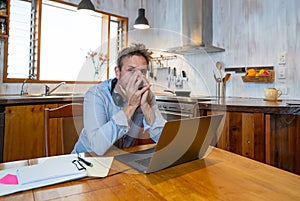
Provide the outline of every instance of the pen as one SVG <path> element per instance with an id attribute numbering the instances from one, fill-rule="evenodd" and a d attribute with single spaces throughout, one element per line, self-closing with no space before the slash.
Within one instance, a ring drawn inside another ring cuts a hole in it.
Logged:
<path id="1" fill-rule="evenodd" d="M 93 164 L 90 162 L 82 158 L 78 155 L 78 160 L 82 162 L 86 165 L 90 167 L 93 167 Z"/>

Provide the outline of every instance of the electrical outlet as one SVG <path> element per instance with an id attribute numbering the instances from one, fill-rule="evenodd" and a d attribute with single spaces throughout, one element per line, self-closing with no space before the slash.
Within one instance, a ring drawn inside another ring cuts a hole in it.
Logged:
<path id="1" fill-rule="evenodd" d="M 277 78 L 280 79 L 285 79 L 286 77 L 286 68 L 284 67 L 280 67 L 279 69 L 278 67 L 277 74 Z"/>
<path id="2" fill-rule="evenodd" d="M 286 52 L 283 52 L 279 55 L 278 60 L 278 64 L 284 65 L 285 63 L 286 65 L 286 55 L 287 57 Z"/>

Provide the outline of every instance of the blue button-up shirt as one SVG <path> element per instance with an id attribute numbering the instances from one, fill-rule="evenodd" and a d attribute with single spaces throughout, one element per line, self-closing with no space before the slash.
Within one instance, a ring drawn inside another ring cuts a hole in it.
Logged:
<path id="1" fill-rule="evenodd" d="M 84 127 L 81 132 L 77 142 L 72 153 L 89 152 L 94 152 L 99 155 L 103 155 L 111 146 L 115 145 L 120 148 L 132 146 L 134 142 L 135 138 L 137 138 L 143 124 L 144 131 L 148 130 L 151 138 L 156 142 L 157 142 L 166 121 L 161 114 L 156 103 L 155 98 L 152 92 L 150 93 L 149 102 L 155 113 L 155 120 L 152 126 L 148 125 L 140 109 L 136 110 L 129 124 L 122 107 L 116 105 L 112 99 L 111 90 L 111 84 L 112 78 L 94 86 L 87 91 L 84 98 Z"/>

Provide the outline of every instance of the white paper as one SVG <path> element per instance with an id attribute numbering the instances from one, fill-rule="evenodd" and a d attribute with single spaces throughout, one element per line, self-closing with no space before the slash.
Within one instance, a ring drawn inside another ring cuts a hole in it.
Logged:
<path id="1" fill-rule="evenodd" d="M 85 159 L 93 164 L 93 167 L 90 167 L 85 165 L 87 171 L 87 175 L 90 177 L 105 177 L 107 176 L 111 166 L 112 165 L 113 157 L 87 157 L 83 159 Z"/>
<path id="2" fill-rule="evenodd" d="M 32 189 L 50 185 L 59 183 L 72 180 L 81 178 L 86 177 L 86 172 L 81 172 L 84 174 L 80 175 L 76 174 L 77 175 L 73 175 L 62 177 L 54 178 L 50 179 L 23 185 L 14 185 L 0 184 L 0 196 L 2 196 L 18 192 Z M 18 169 L 19 168 L 14 168 L 16 169 L 9 169 L 0 171 L 0 177 L 2 177 L 8 174 L 15 174 L 15 176 Z"/>
<path id="3" fill-rule="evenodd" d="M 0 171 L 0 178 L 8 174 L 18 175 L 22 178 L 18 185 L 14 185 L 0 184 L 0 196 L 11 194 L 17 192 L 23 191 L 45 186 L 63 182 L 76 179 L 82 178 L 87 176 L 94 177 L 105 177 L 107 176 L 113 161 L 113 157 L 89 157 L 83 158 L 92 163 L 94 167 L 89 167 L 81 163 L 87 169 L 83 171 L 79 171 L 76 167 L 72 162 L 73 160 L 78 158 L 74 155 L 67 155 L 65 156 L 60 156 L 50 157 L 43 162 L 37 165 L 27 166 L 19 168 L 13 168 Z M 56 171 L 58 167 L 60 167 L 59 172 Z"/>
<path id="4" fill-rule="evenodd" d="M 86 175 L 86 174 L 85 170 L 78 170 L 77 166 L 73 163 L 71 162 L 77 158 L 71 155 L 66 156 L 51 158 L 50 158 L 39 164 L 30 166 L 22 167 L 17 170 L 18 181 L 20 185 L 28 184 L 41 181 L 63 177 L 74 175 L 78 175 L 81 177 L 82 175 Z"/>

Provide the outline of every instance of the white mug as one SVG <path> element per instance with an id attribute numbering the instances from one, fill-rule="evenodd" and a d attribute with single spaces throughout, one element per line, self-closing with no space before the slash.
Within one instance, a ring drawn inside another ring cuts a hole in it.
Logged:
<path id="1" fill-rule="evenodd" d="M 282 95 L 282 91 L 275 88 L 264 88 L 265 99 L 267 100 L 276 101 L 278 97 L 280 97 Z"/>

